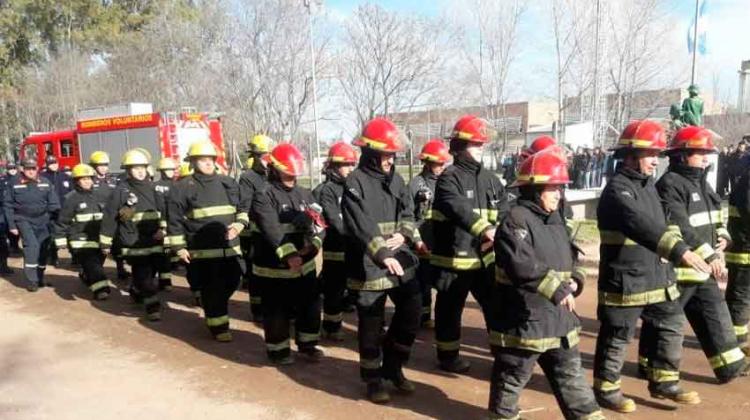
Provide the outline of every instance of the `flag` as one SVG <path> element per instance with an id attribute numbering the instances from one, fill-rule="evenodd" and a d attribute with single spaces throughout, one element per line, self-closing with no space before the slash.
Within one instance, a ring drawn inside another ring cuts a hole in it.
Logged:
<path id="1" fill-rule="evenodd" d="M 697 23 L 697 52 L 701 55 L 705 55 L 707 52 L 707 21 L 706 16 L 708 0 L 702 0 L 698 7 L 698 17 L 697 22 L 693 19 L 691 19 L 691 24 L 689 25 L 687 37 L 689 53 L 693 54 L 693 48 L 694 42 L 693 38 L 695 34 L 695 26 Z"/>

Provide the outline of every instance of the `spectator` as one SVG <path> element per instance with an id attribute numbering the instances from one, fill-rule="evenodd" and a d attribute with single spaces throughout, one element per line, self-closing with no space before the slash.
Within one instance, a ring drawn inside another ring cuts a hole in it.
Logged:
<path id="1" fill-rule="evenodd" d="M 731 156 L 729 147 L 724 145 L 718 157 L 717 174 L 717 192 L 723 199 L 727 196 L 729 188 L 729 176 Z"/>

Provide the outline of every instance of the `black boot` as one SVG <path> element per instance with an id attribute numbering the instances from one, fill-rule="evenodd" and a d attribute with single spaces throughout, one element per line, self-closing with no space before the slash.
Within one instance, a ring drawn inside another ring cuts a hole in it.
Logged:
<path id="1" fill-rule="evenodd" d="M 384 404 L 390 402 L 390 395 L 381 380 L 371 382 L 367 383 L 367 396 L 370 401 L 377 404 Z"/>
<path id="2" fill-rule="evenodd" d="M 457 358 L 450 360 L 440 361 L 439 366 L 441 370 L 452 373 L 464 373 L 468 372 L 471 366 L 471 363 L 463 359 L 457 357 Z"/>

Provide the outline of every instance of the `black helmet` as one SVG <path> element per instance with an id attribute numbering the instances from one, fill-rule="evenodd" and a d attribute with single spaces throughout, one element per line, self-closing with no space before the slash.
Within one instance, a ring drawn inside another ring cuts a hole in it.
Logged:
<path id="1" fill-rule="evenodd" d="M 54 164 L 59 163 L 54 155 L 48 155 L 45 161 L 47 165 Z"/>
<path id="2" fill-rule="evenodd" d="M 6 165 L 6 169 L 17 169 L 17 166 L 15 162 L 8 162 Z"/>
<path id="3" fill-rule="evenodd" d="M 25 158 L 21 163 L 21 164 L 24 169 L 27 168 L 37 168 L 37 163 L 36 159 L 32 158 Z"/>

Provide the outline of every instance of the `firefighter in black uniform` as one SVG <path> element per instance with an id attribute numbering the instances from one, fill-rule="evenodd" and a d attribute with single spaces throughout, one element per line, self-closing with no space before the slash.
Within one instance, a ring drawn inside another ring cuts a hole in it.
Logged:
<path id="1" fill-rule="evenodd" d="M 322 328 L 324 336 L 334 341 L 343 341 L 344 336 L 341 327 L 345 308 L 346 272 L 344 262 L 345 238 L 346 234 L 341 213 L 341 203 L 346 179 L 353 169 L 357 161 L 356 151 L 349 144 L 342 142 L 337 142 L 329 148 L 328 159 L 324 171 L 327 180 L 313 190 L 313 195 L 322 208 L 327 225 L 326 233 L 323 245 L 323 265 L 321 276 L 324 300 L 323 305 L 323 319 Z"/>
<path id="2" fill-rule="evenodd" d="M 41 176 L 49 181 L 55 189 L 61 206 L 64 206 L 65 202 L 65 197 L 72 188 L 70 176 L 59 170 L 59 164 L 55 156 L 49 155 L 45 158 L 46 168 L 41 172 Z M 54 241 L 50 241 L 50 247 L 48 255 L 48 262 L 53 266 L 58 267 L 58 261 L 57 248 Z"/>
<path id="3" fill-rule="evenodd" d="M 432 249 L 430 262 L 437 272 L 435 276 L 437 294 L 435 308 L 435 330 L 437 353 L 440 369 L 459 374 L 469 370 L 471 363 L 459 357 L 462 312 L 470 290 L 486 317 L 486 308 L 492 282 L 491 272 L 494 268 L 494 253 L 492 246 L 497 225 L 507 210 L 508 204 L 504 187 L 497 176 L 483 168 L 481 161 L 482 146 L 489 141 L 486 122 L 478 117 L 468 115 L 458 119 L 450 138 L 450 152 L 454 158 L 453 164 L 438 178 L 432 213 L 434 236 L 439 239 Z"/>
<path id="4" fill-rule="evenodd" d="M 264 190 L 267 184 L 267 163 L 265 158 L 271 150 L 274 141 L 266 135 L 259 134 L 252 137 L 248 143 L 248 149 L 250 156 L 248 160 L 248 169 L 240 176 L 239 185 L 242 196 L 251 204 L 256 191 Z M 244 261 L 247 268 L 244 278 L 247 285 L 250 303 L 250 314 L 253 321 L 261 324 L 263 320 L 262 299 L 260 285 L 255 279 L 250 269 L 252 265 L 252 245 L 253 241 L 252 236 L 258 234 L 251 222 L 251 228 L 243 231 L 240 238 Z"/>
<path id="5" fill-rule="evenodd" d="M 566 160 L 556 152 L 538 152 L 524 161 L 513 187 L 519 187 L 520 197 L 497 231 L 494 247 L 498 264 L 495 270 L 495 278 L 498 286 L 492 290 L 491 304 L 489 308 L 490 339 L 494 360 L 490 389 L 489 410 L 491 419 L 510 419 L 519 418 L 518 404 L 520 393 L 531 377 L 536 363 L 540 365 L 566 419 L 604 419 L 593 394 L 584 377 L 578 346 L 580 323 L 575 313 L 575 299 L 583 290 L 585 271 L 576 265 L 574 256 L 577 252 L 560 212 L 561 186 L 569 182 Z"/>
<path id="6" fill-rule="evenodd" d="M 156 169 L 160 172 L 160 179 L 154 183 L 156 192 L 162 196 L 162 200 L 167 204 L 169 192 L 176 182 L 176 177 L 177 163 L 171 158 L 161 158 Z M 172 286 L 172 270 L 170 258 L 168 253 L 168 249 L 165 248 L 165 253 L 158 267 L 158 282 L 160 290 L 170 290 Z M 163 219 L 168 220 L 168 215 L 165 214 Z"/>
<path id="7" fill-rule="evenodd" d="M 118 183 L 118 178 L 109 172 L 110 157 L 106 152 L 100 151 L 94 151 L 89 158 L 89 165 L 95 170 L 96 174 L 93 180 L 95 190 L 100 190 L 97 196 L 101 197 L 105 206 L 110 194 L 116 187 Z M 124 259 L 120 254 L 120 244 L 116 240 L 112 247 L 112 255 L 115 260 L 118 280 L 124 280 L 128 278 L 129 274 L 126 270 L 124 264 Z"/>
<path id="8" fill-rule="evenodd" d="M 345 266 L 348 274 L 347 287 L 357 293 L 358 333 L 361 378 L 367 383 L 368 399 L 378 404 L 390 401 L 390 395 L 382 380 L 390 380 L 400 392 L 411 393 L 416 387 L 403 376 L 402 366 L 407 361 L 419 327 L 420 301 L 419 283 L 414 280 L 418 259 L 408 246 L 424 247 L 414 222 L 412 201 L 404 181 L 395 170 L 395 154 L 403 149 L 398 130 L 388 119 L 378 118 L 366 123 L 361 136 L 353 143 L 363 149 L 357 169 L 347 178 L 342 203 L 342 213 L 346 232 Z M 395 311 L 386 334 L 382 333 L 385 320 L 385 302 L 388 297 L 394 303 Z"/>
<path id="9" fill-rule="evenodd" d="M 103 215 L 103 208 L 102 199 L 96 195 L 101 192 L 93 190 L 93 179 L 95 172 L 93 168 L 86 164 L 77 164 L 73 170 L 74 190 L 67 195 L 66 199 L 55 225 L 55 243 L 58 249 L 69 248 L 71 253 L 77 260 L 81 266 L 82 271 L 80 275 L 84 283 L 88 286 L 96 300 L 105 300 L 110 295 L 111 286 L 104 273 L 103 266 L 105 255 L 101 252 L 99 243 L 101 222 Z"/>
<path id="10" fill-rule="evenodd" d="M 297 185 L 296 178 L 304 173 L 304 158 L 297 148 L 290 144 L 284 143 L 275 147 L 267 157 L 270 166 L 268 187 L 253 196 L 252 216 L 260 235 L 254 235 L 253 274 L 261 286 L 263 302 L 263 325 L 267 354 L 272 363 L 286 365 L 294 362 L 290 346 L 290 319 L 295 317 L 295 339 L 299 353 L 311 361 L 318 361 L 324 354 L 317 347 L 320 328 L 320 293 L 317 281 L 315 257 L 322 246 L 324 225 L 320 209 L 310 191 Z"/>
<path id="11" fill-rule="evenodd" d="M 733 183 L 729 198 L 729 211 L 728 228 L 732 241 L 725 255 L 728 271 L 728 282 L 725 296 L 729 309 L 738 343 L 746 355 L 750 356 L 750 345 L 748 341 L 748 323 L 750 319 L 750 153 L 737 158 L 736 169 L 734 175 L 736 181 Z"/>
<path id="12" fill-rule="evenodd" d="M 6 172 L 0 175 L 0 274 L 5 275 L 13 274 L 13 270 L 8 265 L 8 260 L 10 248 L 9 240 L 8 227 L 4 211 L 1 211 L 2 203 L 4 200 L 4 196 L 9 183 L 10 175 Z"/>
<path id="13" fill-rule="evenodd" d="M 425 143 L 418 158 L 423 162 L 423 170 L 411 180 L 409 184 L 410 194 L 414 202 L 415 218 L 422 239 L 426 247 L 420 255 L 420 263 L 416 273 L 421 289 L 421 315 L 420 322 L 422 327 L 427 328 L 435 327 L 432 318 L 432 297 L 433 271 L 429 261 L 430 255 L 429 251 L 435 244 L 431 215 L 432 204 L 434 200 L 435 188 L 438 177 L 443 171 L 446 165 L 451 159 L 448 148 L 441 139 L 432 139 Z"/>
<path id="14" fill-rule="evenodd" d="M 1 187 L 5 193 L 7 191 L 8 186 L 14 177 L 18 176 L 18 171 L 16 163 L 10 161 L 6 166 L 6 173 L 0 179 L 0 189 Z M 20 254 L 19 241 L 19 236 L 9 232 L 9 225 L 6 219 L 5 232 L 3 233 L 7 236 L 8 244 L 8 254 L 16 255 Z M 11 271 L 4 273 L 9 274 L 13 270 L 7 269 Z"/>
<path id="15" fill-rule="evenodd" d="M 147 169 L 151 160 L 142 151 L 133 149 L 123 155 L 121 168 L 126 170 L 127 178 L 120 183 L 109 196 L 103 215 L 100 233 L 100 247 L 107 253 L 116 240 L 122 245 L 119 251 L 133 269 L 133 278 L 129 290 L 132 301 L 145 305 L 146 316 L 149 321 L 157 321 L 161 319 L 161 305 L 158 294 L 158 284 L 155 275 L 164 253 L 164 242 L 166 221 L 163 217 L 166 211 L 163 196 L 157 193 L 153 184 L 149 178 Z"/>
<path id="16" fill-rule="evenodd" d="M 709 154 L 719 152 L 714 148 L 711 132 L 701 127 L 687 126 L 676 133 L 667 152 L 670 157 L 669 170 L 656 184 L 669 224 L 678 226 L 686 243 L 711 266 L 711 274 L 699 272 L 689 267 L 675 267 L 677 283 L 680 291 L 680 302 L 695 334 L 718 380 L 723 384 L 742 374 L 746 367 L 745 355 L 738 346 L 729 310 L 716 281 L 725 277 L 726 270 L 722 255 L 731 239 L 722 221 L 721 208 L 721 199 L 708 183 L 706 179 Z M 653 346 L 652 324 L 643 324 L 639 346 L 639 364 L 646 375 L 648 347 Z"/>
<path id="17" fill-rule="evenodd" d="M 200 280 L 201 301 L 205 314 L 206 326 L 218 342 L 232 341 L 229 322 L 228 301 L 238 286 L 242 272 L 241 252 L 238 235 L 249 225 L 248 206 L 241 198 L 239 187 L 232 178 L 216 173 L 215 164 L 218 155 L 215 147 L 209 140 L 195 142 L 189 149 L 187 157 L 194 169 L 194 173 L 180 179 L 170 192 L 168 204 L 168 243 L 171 249 L 188 267 L 188 275 Z"/>
<path id="18" fill-rule="evenodd" d="M 653 325 L 655 344 L 646 355 L 649 360 L 649 391 L 653 397 L 688 404 L 698 404 L 700 400 L 696 392 L 684 391 L 679 384 L 679 365 L 682 349 L 684 317 L 678 300 L 679 294 L 669 261 L 680 263 L 704 273 L 710 272 L 709 266 L 681 238 L 678 229 L 668 229 L 661 203 L 652 178 L 660 152 L 665 148 L 664 129 L 656 122 L 646 120 L 631 122 L 622 133 L 615 150 L 615 157 L 622 160 L 617 172 L 608 183 L 601 196 L 597 211 L 601 243 L 600 247 L 598 317 L 601 323 L 597 340 L 594 370 L 594 389 L 600 406 L 624 413 L 636 411 L 635 401 L 623 396 L 620 381 L 620 374 L 624 361 L 626 347 L 634 335 L 638 318 Z"/>
<path id="19" fill-rule="evenodd" d="M 23 242 L 24 274 L 28 282 L 27 290 L 34 292 L 47 285 L 44 280 L 44 275 L 51 236 L 51 221 L 60 210 L 59 200 L 53 186 L 47 179 L 39 177 L 37 169 L 37 162 L 33 159 L 27 159 L 22 162 L 22 174 L 12 179 L 5 192 L 3 206 L 10 233 L 16 235 L 20 235 Z"/>

